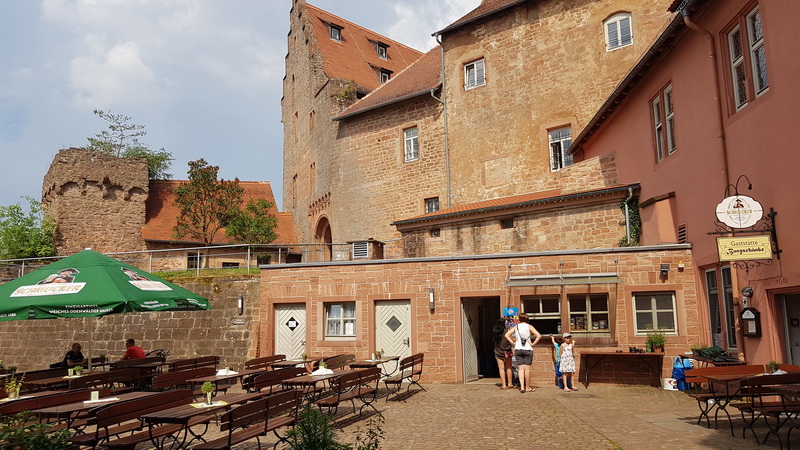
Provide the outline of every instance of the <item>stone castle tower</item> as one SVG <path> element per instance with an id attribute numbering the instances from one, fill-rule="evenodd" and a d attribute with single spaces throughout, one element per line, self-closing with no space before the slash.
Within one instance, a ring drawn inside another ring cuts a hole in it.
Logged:
<path id="1" fill-rule="evenodd" d="M 42 201 L 46 212 L 57 220 L 56 247 L 59 255 L 67 255 L 89 248 L 99 252 L 135 251 L 145 249 L 140 229 L 144 224 L 146 216 L 145 202 L 149 191 L 148 166 L 145 158 L 121 158 L 70 147 L 58 152 L 43 180 Z"/>

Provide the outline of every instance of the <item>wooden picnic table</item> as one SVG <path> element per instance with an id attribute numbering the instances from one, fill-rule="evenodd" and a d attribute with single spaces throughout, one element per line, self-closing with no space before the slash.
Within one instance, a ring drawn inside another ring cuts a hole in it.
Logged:
<path id="1" fill-rule="evenodd" d="M 70 379 L 76 379 L 81 377 L 85 375 L 73 375 L 71 376 L 63 376 L 53 377 L 35 380 L 25 380 L 24 383 L 36 388 L 36 390 L 40 391 L 44 389 L 51 390 L 61 387 L 66 388 L 69 384 Z"/>
<path id="2" fill-rule="evenodd" d="M 377 359 L 358 360 L 350 363 L 349 366 L 354 369 L 359 368 L 364 368 L 381 367 L 383 377 L 389 377 L 397 371 L 399 364 L 400 356 L 384 356 L 384 357 Z M 390 371 L 385 369 L 389 362 L 394 362 L 394 368 Z"/>
<path id="3" fill-rule="evenodd" d="M 192 378 L 185 381 L 189 384 L 192 385 L 202 384 L 206 382 L 212 382 L 216 387 L 218 383 L 226 381 L 238 379 L 240 382 L 243 377 L 266 372 L 269 369 L 263 368 L 256 369 L 247 369 L 236 371 L 229 370 L 228 373 L 220 373 L 224 371 L 218 371 L 217 374 L 202 377 Z"/>
<path id="4" fill-rule="evenodd" d="M 290 367 L 294 367 L 300 365 L 308 365 L 320 360 L 323 357 L 315 358 L 307 358 L 303 359 L 290 359 L 279 361 L 274 362 L 269 365 L 275 369 Z"/>
<path id="5" fill-rule="evenodd" d="M 163 424 L 178 424 L 182 425 L 179 431 L 173 435 L 174 440 L 170 440 L 170 445 L 165 444 L 167 440 L 163 438 L 151 438 L 152 443 L 157 449 L 168 448 L 186 448 L 186 445 L 202 437 L 207 430 L 207 425 L 201 433 L 195 433 L 189 425 L 192 417 L 214 413 L 220 410 L 228 410 L 233 405 L 245 403 L 265 396 L 264 393 L 257 392 L 253 393 L 240 393 L 220 395 L 215 398 L 211 405 L 206 405 L 205 401 L 183 405 L 142 415 L 141 419 L 146 422 L 151 433 L 154 427 Z"/>
<path id="6" fill-rule="evenodd" d="M 69 403 L 33 410 L 33 412 L 44 418 L 54 418 L 61 422 L 66 422 L 68 428 L 71 428 L 74 421 L 82 417 L 82 415 L 92 409 L 114 403 L 150 396 L 156 394 L 153 392 L 128 392 L 130 393 L 121 394 L 117 396 L 105 396 L 96 401 L 87 400 Z"/>
<path id="7" fill-rule="evenodd" d="M 283 389 L 298 389 L 304 391 L 306 394 L 307 400 L 312 401 L 323 395 L 324 388 L 318 388 L 318 383 L 324 383 L 328 380 L 335 378 L 344 374 L 352 372 L 352 370 L 344 369 L 333 369 L 331 374 L 317 375 L 307 374 L 287 379 L 282 382 Z"/>

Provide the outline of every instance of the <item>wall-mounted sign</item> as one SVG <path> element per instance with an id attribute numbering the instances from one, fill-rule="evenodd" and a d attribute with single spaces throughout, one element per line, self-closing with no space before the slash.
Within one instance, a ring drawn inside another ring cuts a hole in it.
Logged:
<path id="1" fill-rule="evenodd" d="M 725 198 L 716 208 L 716 214 L 719 221 L 732 228 L 747 228 L 756 224 L 763 216 L 763 209 L 760 203 L 748 196 L 740 195 L 736 195 Z"/>
<path id="2" fill-rule="evenodd" d="M 735 237 L 717 237 L 719 260 L 722 261 L 754 260 L 769 259 L 773 258 L 770 236 L 766 235 L 755 235 L 757 236 Z"/>
<path id="3" fill-rule="evenodd" d="M 749 307 L 742 309 L 740 318 L 741 319 L 742 334 L 747 337 L 761 337 L 760 312 L 753 308 Z"/>

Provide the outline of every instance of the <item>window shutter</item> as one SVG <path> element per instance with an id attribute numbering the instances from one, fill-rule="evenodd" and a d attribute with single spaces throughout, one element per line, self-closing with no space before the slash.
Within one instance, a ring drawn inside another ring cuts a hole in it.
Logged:
<path id="1" fill-rule="evenodd" d="M 369 248 L 367 242 L 353 242 L 352 245 L 352 259 L 367 259 L 369 256 Z"/>

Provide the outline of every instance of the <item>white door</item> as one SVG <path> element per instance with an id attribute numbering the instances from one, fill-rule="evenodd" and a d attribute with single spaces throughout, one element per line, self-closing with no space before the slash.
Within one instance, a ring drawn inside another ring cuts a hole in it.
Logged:
<path id="1" fill-rule="evenodd" d="M 376 350 L 383 350 L 386 356 L 400 356 L 400 359 L 411 354 L 411 338 L 410 334 L 411 326 L 410 301 L 406 300 L 399 301 L 376 301 L 375 306 L 376 334 Z M 388 367 L 383 370 L 390 372 L 393 367 Z"/>
<path id="2" fill-rule="evenodd" d="M 786 332 L 788 349 L 788 358 L 790 364 L 800 364 L 800 294 L 788 294 L 783 296 L 784 304 Z"/>
<path id="3" fill-rule="evenodd" d="M 473 301 L 462 301 L 462 338 L 464 377 L 465 382 L 473 381 L 479 379 L 479 371 L 476 340 L 477 342 L 478 313 L 477 302 Z"/>
<path id="4" fill-rule="evenodd" d="M 298 358 L 305 352 L 306 336 L 306 309 L 304 304 L 281 304 L 275 306 L 275 354 L 282 354 L 286 355 L 288 359 Z"/>

